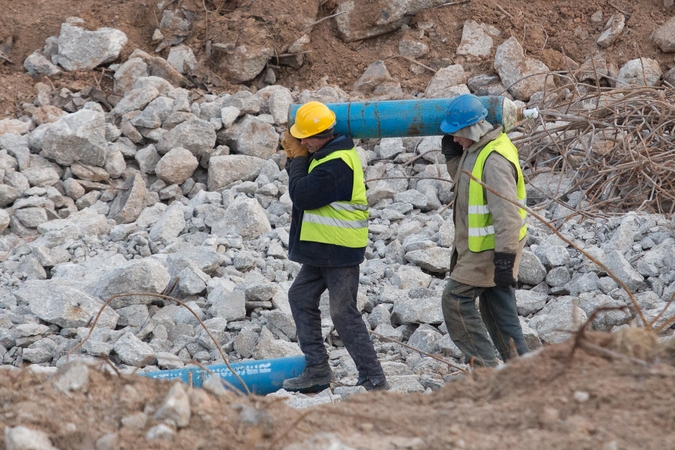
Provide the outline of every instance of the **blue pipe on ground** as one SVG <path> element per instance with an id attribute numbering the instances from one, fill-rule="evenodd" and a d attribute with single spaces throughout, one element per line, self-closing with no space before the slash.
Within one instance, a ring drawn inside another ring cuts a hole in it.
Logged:
<path id="1" fill-rule="evenodd" d="M 281 389 L 284 380 L 298 376 L 305 369 L 305 356 L 297 356 L 263 360 L 248 361 L 237 363 L 229 363 L 232 368 L 246 384 L 251 393 L 262 395 L 271 393 Z M 199 366 L 179 369 L 157 371 L 141 374 L 150 378 L 171 380 L 176 379 L 181 379 L 190 386 L 201 387 L 206 379 L 210 374 Z M 228 368 L 225 364 L 206 366 L 210 371 L 227 381 L 230 385 L 244 393 L 246 392 L 241 383 Z"/>
<path id="2" fill-rule="evenodd" d="M 442 135 L 440 125 L 445 117 L 448 104 L 453 99 L 443 98 L 437 99 L 425 99 L 330 103 L 325 104 L 336 114 L 335 132 L 339 134 L 346 134 L 358 139 L 375 138 Z M 502 96 L 480 96 L 479 98 L 489 112 L 486 120 L 495 125 L 501 124 L 507 132 L 519 120 L 525 117 L 522 110 L 515 105 L 510 99 Z M 297 110 L 301 105 L 294 104 L 289 108 L 288 124 L 289 128 L 294 122 Z"/>

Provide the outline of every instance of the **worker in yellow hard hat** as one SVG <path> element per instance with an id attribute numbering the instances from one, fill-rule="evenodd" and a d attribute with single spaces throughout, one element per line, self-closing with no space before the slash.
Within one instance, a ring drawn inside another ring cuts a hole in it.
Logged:
<path id="1" fill-rule="evenodd" d="M 283 381 L 283 387 L 289 391 L 314 392 L 328 387 L 333 377 L 328 355 L 323 342 L 320 306 L 321 294 L 327 289 L 329 293 L 330 313 L 335 328 L 356 365 L 359 375 L 358 384 L 368 390 L 389 389 L 388 383 L 356 303 L 360 274 L 359 265 L 364 259 L 368 238 L 368 207 L 362 166 L 351 137 L 334 133 L 335 115 L 325 104 L 313 101 L 302 105 L 296 113 L 295 122 L 281 140 L 288 158 L 286 168 L 289 175 L 289 194 L 293 204 L 289 243 L 289 259 L 303 265 L 287 294 L 297 330 L 298 340 L 306 359 L 306 369 L 297 377 Z"/>

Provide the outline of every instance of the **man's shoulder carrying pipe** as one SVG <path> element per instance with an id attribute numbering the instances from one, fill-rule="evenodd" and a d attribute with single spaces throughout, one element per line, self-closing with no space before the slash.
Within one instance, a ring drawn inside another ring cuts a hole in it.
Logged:
<path id="1" fill-rule="evenodd" d="M 397 137 L 428 136 L 441 135 L 440 126 L 445 117 L 448 104 L 453 99 L 443 98 L 425 99 L 330 103 L 325 103 L 336 115 L 335 133 L 348 135 L 357 139 Z M 521 109 L 511 99 L 501 96 L 480 96 L 479 98 L 488 111 L 486 120 L 494 125 L 502 125 L 504 131 L 509 131 L 522 119 L 538 117 L 538 109 Z M 289 127 L 294 123 L 296 113 L 301 104 L 292 104 L 289 109 L 288 122 Z"/>

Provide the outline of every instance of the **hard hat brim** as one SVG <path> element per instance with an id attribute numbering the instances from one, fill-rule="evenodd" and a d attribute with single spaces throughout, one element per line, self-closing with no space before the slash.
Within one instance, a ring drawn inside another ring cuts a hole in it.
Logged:
<path id="1" fill-rule="evenodd" d="M 445 120 L 444 119 L 440 126 L 440 129 L 443 133 L 448 134 L 454 133 L 460 129 L 457 125 L 453 125 L 449 123 Z"/>

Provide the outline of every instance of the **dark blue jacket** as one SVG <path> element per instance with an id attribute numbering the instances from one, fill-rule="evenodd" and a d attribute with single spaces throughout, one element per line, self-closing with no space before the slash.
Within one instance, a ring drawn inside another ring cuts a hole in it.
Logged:
<path id="1" fill-rule="evenodd" d="M 308 169 L 311 161 L 321 159 L 338 150 L 348 150 L 354 148 L 354 142 L 350 137 L 339 135 L 325 145 L 318 151 L 308 157 L 295 157 L 287 163 L 286 168 L 289 175 L 289 194 L 293 204 L 292 217 L 289 240 L 289 259 L 299 263 L 320 267 L 346 267 L 360 264 L 364 260 L 365 248 L 350 248 L 336 245 L 305 241 L 300 241 L 300 232 L 304 211 L 318 208 L 329 204 L 335 201 L 350 201 L 352 196 L 353 176 L 353 170 L 341 159 L 335 159 L 316 166 L 308 175 Z"/>

